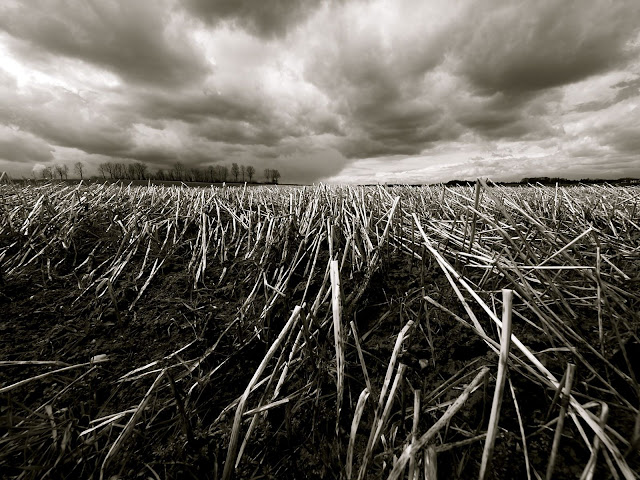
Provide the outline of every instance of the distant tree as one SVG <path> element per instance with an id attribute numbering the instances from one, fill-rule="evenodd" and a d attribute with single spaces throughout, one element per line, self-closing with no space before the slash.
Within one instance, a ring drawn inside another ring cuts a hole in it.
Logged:
<path id="1" fill-rule="evenodd" d="M 195 181 L 199 182 L 204 180 L 203 177 L 203 171 L 198 168 L 194 167 L 190 169 L 189 170 L 189 181 Z"/>
<path id="2" fill-rule="evenodd" d="M 114 163 L 113 165 L 112 163 L 113 178 L 118 179 L 123 179 L 127 178 L 127 168 L 125 164 L 123 163 Z"/>
<path id="3" fill-rule="evenodd" d="M 45 180 L 49 179 L 53 179 L 54 173 L 53 168 L 50 166 L 48 166 L 43 169 L 41 174 L 43 179 Z"/>
<path id="4" fill-rule="evenodd" d="M 55 165 L 54 168 L 56 175 L 59 176 L 59 179 L 62 180 L 64 176 L 64 169 L 62 165 Z"/>
<path id="5" fill-rule="evenodd" d="M 241 172 L 242 183 L 243 182 L 245 182 L 246 167 L 243 165 L 240 166 Z"/>
<path id="6" fill-rule="evenodd" d="M 215 167 L 211 166 L 208 166 L 206 169 L 206 175 L 205 173 L 206 180 L 207 182 L 211 182 L 211 183 L 215 182 Z"/>
<path id="7" fill-rule="evenodd" d="M 281 176 L 280 172 L 276 169 L 265 169 L 264 173 L 266 181 L 270 183 L 277 184 Z"/>
<path id="8" fill-rule="evenodd" d="M 180 181 L 184 180 L 185 170 L 184 166 L 179 162 L 177 162 L 173 167 L 171 174 L 172 174 L 174 180 Z"/>
<path id="9" fill-rule="evenodd" d="M 249 182 L 251 182 L 255 173 L 255 168 L 252 166 L 250 165 L 246 167 L 246 173 L 248 177 Z"/>
<path id="10" fill-rule="evenodd" d="M 105 179 L 107 179 L 106 178 L 108 174 L 109 178 L 113 178 L 113 164 L 109 162 L 104 162 L 106 163 L 102 163 L 99 165 L 99 169 Z"/>
<path id="11" fill-rule="evenodd" d="M 129 164 L 126 168 L 126 175 L 127 179 L 132 179 L 130 180 L 136 179 L 137 175 L 136 169 L 134 165 L 133 164 Z"/>
<path id="12" fill-rule="evenodd" d="M 84 164 L 81 162 L 79 161 L 74 164 L 74 168 L 75 172 L 79 175 L 81 180 L 83 179 Z"/>
<path id="13" fill-rule="evenodd" d="M 231 167 L 231 173 L 234 178 L 234 181 L 238 182 L 238 178 L 240 171 L 238 164 L 234 162 Z"/>
<path id="14" fill-rule="evenodd" d="M 141 180 L 145 180 L 147 176 L 147 165 L 143 163 L 139 162 L 137 162 L 133 164 L 136 176 L 136 178 Z"/>

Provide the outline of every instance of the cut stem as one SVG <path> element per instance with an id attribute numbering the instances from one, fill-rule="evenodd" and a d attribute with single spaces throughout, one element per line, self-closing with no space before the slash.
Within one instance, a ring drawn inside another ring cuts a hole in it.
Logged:
<path id="1" fill-rule="evenodd" d="M 557 424 L 546 474 L 546 480 L 550 480 L 552 477 L 563 429 L 565 417 L 566 415 L 570 399 L 571 391 L 576 367 L 575 364 L 569 363 L 567 365 L 567 373 L 565 383 L 562 392 L 563 397 Z"/>
<path id="2" fill-rule="evenodd" d="M 481 463 L 479 479 L 485 480 L 493 454 L 495 441 L 497 434 L 500 413 L 504 390 L 508 369 L 508 362 L 511 339 L 513 291 L 508 289 L 502 289 L 503 298 L 502 321 L 501 348 L 500 351 L 498 369 L 495 392 L 493 399 L 487 435 Z"/>

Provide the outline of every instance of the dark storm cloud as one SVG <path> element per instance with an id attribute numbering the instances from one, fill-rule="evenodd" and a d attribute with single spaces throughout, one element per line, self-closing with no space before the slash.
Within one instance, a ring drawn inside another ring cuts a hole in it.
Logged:
<path id="1" fill-rule="evenodd" d="M 635 0 L 622 0 L 613 2 L 566 0 L 545 0 L 537 2 L 489 1 L 475 3 L 465 21 L 464 30 L 455 45 L 455 51 L 459 58 L 459 69 L 481 92 L 514 91 L 521 92 L 534 91 L 571 83 L 624 64 L 635 53 L 628 43 L 640 26 L 640 3 Z"/>
<path id="2" fill-rule="evenodd" d="M 293 28 L 302 21 L 312 12 L 322 4 L 322 0 L 188 0 L 186 6 L 194 15 L 215 26 L 222 21 L 228 21 L 240 28 L 258 36 L 266 38 L 280 37 L 286 34 L 289 29 Z"/>
<path id="3" fill-rule="evenodd" d="M 258 96 L 250 96 L 244 91 L 240 90 L 224 95 L 215 92 L 203 91 L 198 89 L 185 92 L 166 90 L 140 91 L 132 100 L 138 112 L 149 118 L 181 120 L 190 123 L 197 123 L 210 118 L 218 118 L 233 121 L 260 122 L 267 121 L 269 116 L 264 99 Z"/>
<path id="4" fill-rule="evenodd" d="M 214 119 L 210 119 L 193 126 L 190 131 L 196 136 L 208 139 L 215 142 L 222 142 L 231 144 L 250 145 L 260 145 L 273 146 L 279 143 L 282 138 L 281 132 L 275 130 L 271 130 L 265 126 L 260 126 L 245 122 Z"/>
<path id="5" fill-rule="evenodd" d="M 196 80 L 208 72 L 208 66 L 204 58 L 184 36 L 171 33 L 168 27 L 169 13 L 166 2 L 149 0 L 121 1 L 87 0 L 25 0 L 8 2 L 0 6 L 0 28 L 24 43 L 16 45 L 23 57 L 38 61 L 54 62 L 57 55 L 75 58 L 107 69 L 131 82 L 142 82 L 163 85 L 175 85 Z"/>
<path id="6" fill-rule="evenodd" d="M 603 139 L 603 144 L 611 146 L 619 152 L 629 154 L 640 155 L 640 132 L 638 127 L 628 127 L 624 128 L 621 128 L 613 132 L 606 134 Z"/>
<path id="7" fill-rule="evenodd" d="M 193 156 L 186 151 L 169 149 L 161 146 L 156 147 L 152 146 L 146 146 L 148 147 L 135 148 L 125 153 L 121 158 L 151 163 L 162 166 L 171 166 L 180 161 L 185 161 L 187 158 L 193 160 Z"/>
<path id="8" fill-rule="evenodd" d="M 160 120 L 174 120 L 189 124 L 189 132 L 196 136 L 217 142 L 274 146 L 282 139 L 289 137 L 301 137 L 307 135 L 318 135 L 328 133 L 339 134 L 339 126 L 335 115 L 325 112 L 314 111 L 310 107 L 298 106 L 298 115 L 293 119 L 288 111 L 282 112 L 277 99 L 258 94 L 240 84 L 238 88 L 227 89 L 224 93 L 213 91 L 191 90 L 182 92 L 158 90 L 147 90 L 135 95 L 136 110 L 145 117 Z"/>
<path id="9" fill-rule="evenodd" d="M 23 163 L 36 162 L 34 163 L 47 162 L 53 159 L 52 148 L 48 143 L 28 133 L 16 129 L 0 127 L 0 159 L 6 160 L 10 162 Z"/>
<path id="10" fill-rule="evenodd" d="M 273 162 L 275 168 L 279 168 L 282 173 L 286 173 L 289 182 L 306 182 L 310 179 L 321 179 L 332 175 L 341 170 L 349 161 L 338 151 L 334 149 L 306 148 L 303 152 L 293 152 L 292 154 L 278 157 Z"/>
<path id="11" fill-rule="evenodd" d="M 435 138 L 427 131 L 429 126 L 436 125 L 441 119 L 443 115 L 443 110 L 427 102 L 422 103 L 414 101 L 390 97 L 382 109 L 378 103 L 360 104 L 354 114 L 361 127 L 373 137 L 385 141 L 405 141 L 412 143 L 427 141 Z"/>
<path id="12" fill-rule="evenodd" d="M 443 111 L 430 105 L 421 105 L 416 102 L 394 99 L 376 108 L 363 108 L 355 112 L 351 119 L 351 126 L 355 133 L 336 140 L 344 154 L 353 158 L 360 158 L 400 154 L 410 155 L 418 153 L 431 144 L 446 139 L 455 139 L 461 131 L 456 126 L 448 121 Z"/>
<path id="13" fill-rule="evenodd" d="M 483 138 L 491 140 L 508 139 L 532 139 L 543 138 L 560 134 L 562 133 L 550 125 L 547 119 L 545 103 L 549 98 L 540 99 L 532 95 L 520 95 L 497 93 L 489 97 L 475 97 L 460 106 L 454 108 L 454 115 L 458 123 Z"/>
<path id="14" fill-rule="evenodd" d="M 109 155 L 119 155 L 132 145 L 131 135 L 127 128 L 130 125 L 117 123 L 117 117 L 93 112 L 86 100 L 77 94 L 61 88 L 50 88 L 46 90 L 35 90 L 20 94 L 0 88 L 0 112 L 10 123 L 47 141 L 54 145 L 79 149 L 89 153 Z"/>
<path id="15" fill-rule="evenodd" d="M 312 54 L 306 59 L 305 78 L 326 93 L 328 97 L 336 99 L 333 107 L 344 119 L 343 137 L 336 140 L 335 145 L 346 157 L 357 158 L 402 154 L 408 155 L 417 153 L 433 143 L 445 139 L 456 138 L 460 133 L 442 106 L 436 105 L 425 90 L 424 76 L 442 61 L 444 54 L 444 37 L 442 31 L 428 32 L 417 38 L 400 34 L 396 37 L 386 38 L 380 30 L 372 29 L 361 35 L 354 35 L 352 19 L 348 17 L 334 20 L 328 41 L 316 45 Z"/>

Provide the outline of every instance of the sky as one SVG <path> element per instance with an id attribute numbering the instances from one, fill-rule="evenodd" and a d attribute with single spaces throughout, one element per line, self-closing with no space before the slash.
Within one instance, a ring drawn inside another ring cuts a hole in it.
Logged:
<path id="1" fill-rule="evenodd" d="M 429 183 L 481 177 L 507 181 L 536 176 L 579 178 L 640 177 L 640 0 L 23 0 L 2 0 L 0 7 L 0 172 L 27 177 L 49 165 L 83 162 L 90 176 L 101 162 L 145 162 L 150 170 L 171 168 L 177 161 L 188 167 L 239 164 L 280 170 L 282 183 Z"/>

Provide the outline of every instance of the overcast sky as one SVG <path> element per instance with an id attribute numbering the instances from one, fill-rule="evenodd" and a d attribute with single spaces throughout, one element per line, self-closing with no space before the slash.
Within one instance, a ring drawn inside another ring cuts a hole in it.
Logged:
<path id="1" fill-rule="evenodd" d="M 415 0 L 2 0 L 0 7 L 0 169 L 19 177 L 50 164 L 84 161 L 92 174 L 97 164 L 108 161 L 143 161 L 152 169 L 169 167 L 178 161 L 191 167 L 236 163 L 280 170 L 283 182 L 432 182 L 487 176 L 500 181 L 530 176 L 603 177 L 640 176 L 640 0 L 427 1 Z"/>

